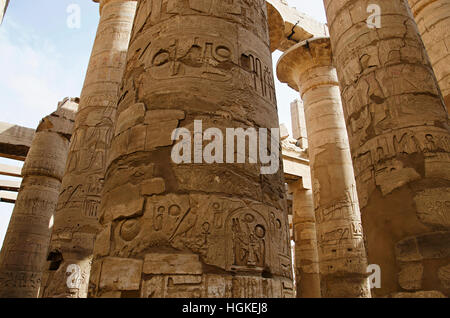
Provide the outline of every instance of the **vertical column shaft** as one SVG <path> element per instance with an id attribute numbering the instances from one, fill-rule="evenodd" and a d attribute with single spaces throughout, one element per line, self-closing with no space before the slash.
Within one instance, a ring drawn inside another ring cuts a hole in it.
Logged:
<path id="1" fill-rule="evenodd" d="M 290 87 L 298 87 L 304 104 L 309 147 L 309 155 L 316 216 L 322 293 L 322 297 L 370 297 L 366 273 L 367 265 L 356 186 L 337 78 L 336 70 L 332 64 L 330 38 L 318 38 L 295 46 L 284 53 L 278 64 L 278 76 L 282 82 L 291 83 Z"/>
<path id="2" fill-rule="evenodd" d="M 53 216 L 57 202 L 69 146 L 69 141 L 72 131 L 75 112 L 61 109 L 43 119 L 37 129 L 22 170 L 23 179 L 16 203 L 11 218 L 0 255 L 0 297 L 15 298 L 36 298 L 39 292 L 41 279 L 52 228 Z M 74 102 L 68 103 L 76 107 Z"/>
<path id="3" fill-rule="evenodd" d="M 450 137 L 447 112 L 422 41 L 406 0 L 377 1 L 367 0 L 324 0 L 329 25 L 333 54 L 341 88 L 343 106 L 354 166 L 369 263 L 381 266 L 381 287 L 373 290 L 375 296 L 387 296 L 400 291 L 436 290 L 445 291 L 445 286 L 440 280 L 438 269 L 448 263 L 450 254 L 437 251 L 447 248 L 450 237 L 448 218 L 444 217 L 448 212 L 445 202 L 449 200 L 450 182 Z"/>
<path id="4" fill-rule="evenodd" d="M 44 278 L 42 292 L 42 297 L 86 297 L 94 242 L 99 226 L 97 211 L 100 200 L 106 163 L 106 157 L 113 133 L 118 91 L 123 73 L 132 25 L 136 7 L 136 1 L 122 0 L 100 0 L 100 20 L 80 100 L 79 110 L 75 122 L 75 126 L 60 196 L 57 207 L 49 254 L 49 263 Z M 67 284 L 67 272 L 72 272 L 74 284 Z"/>
<path id="5" fill-rule="evenodd" d="M 321 298 L 320 285 L 319 265 L 316 227 L 316 223 L 314 209 L 313 194 L 311 189 L 305 189 L 301 181 L 297 181 L 288 185 L 292 189 L 293 213 L 293 221 L 295 248 L 295 263 L 297 287 L 297 298 Z"/>
<path id="6" fill-rule="evenodd" d="M 450 0 L 408 0 L 414 16 L 432 66 L 444 99 L 448 112 L 450 112 L 450 31 Z"/>
<path id="7" fill-rule="evenodd" d="M 141 0 L 138 5 L 118 107 L 117 124 L 109 156 L 100 212 L 103 229 L 96 241 L 91 277 L 90 296 L 130 297 L 287 297 L 293 295 L 290 241 L 278 130 L 270 136 L 276 143 L 272 150 L 277 158 L 274 162 L 279 169 L 267 174 L 261 174 L 262 161 L 238 163 L 228 157 L 246 150 L 227 147 L 227 164 L 222 152 L 225 134 L 229 143 L 227 128 L 257 129 L 278 127 L 265 1 L 155 1 Z M 205 139 L 206 129 L 215 136 L 214 159 L 210 164 Z M 183 143 L 175 143 L 173 138 L 182 134 Z M 183 145 L 183 160 L 173 159 L 181 154 L 179 145 Z"/>

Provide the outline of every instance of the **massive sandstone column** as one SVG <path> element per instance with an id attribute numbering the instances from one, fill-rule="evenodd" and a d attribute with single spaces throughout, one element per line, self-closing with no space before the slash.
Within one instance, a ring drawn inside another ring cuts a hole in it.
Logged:
<path id="1" fill-rule="evenodd" d="M 362 231 L 360 211 L 356 191 L 356 185 L 342 107 L 336 71 L 333 65 L 329 38 L 316 38 L 296 45 L 287 50 L 278 62 L 277 70 L 278 78 L 300 92 L 303 101 L 308 138 L 312 188 L 314 193 L 314 205 L 316 217 L 319 253 L 321 292 L 323 297 L 370 297 L 366 272 L 367 262 Z"/>
<path id="2" fill-rule="evenodd" d="M 450 23 L 450 0 L 408 0 L 426 49 L 444 99 L 448 112 L 450 112 Z"/>
<path id="3" fill-rule="evenodd" d="M 86 297 L 94 241 L 99 228 L 97 209 L 99 204 L 106 164 L 106 156 L 113 133 L 118 91 L 124 69 L 131 30 L 136 7 L 136 1 L 120 0 L 100 0 L 100 20 L 81 96 L 79 110 L 75 122 L 75 126 L 61 192 L 55 216 L 55 221 L 48 258 L 49 264 L 43 280 L 42 297 Z M 71 283 L 67 283 L 69 274 Z"/>
<path id="4" fill-rule="evenodd" d="M 219 163 L 225 154 L 219 153 L 224 141 L 215 130 L 215 163 L 176 163 L 170 158 L 173 149 L 172 133 L 177 127 L 184 128 L 183 139 L 186 145 L 191 145 L 189 137 L 202 144 L 201 130 L 214 127 L 225 136 L 225 128 L 277 128 L 278 124 L 265 1 L 155 1 L 141 0 L 138 5 L 118 107 L 117 123 L 107 164 L 107 170 L 100 211 L 103 229 L 96 239 L 89 291 L 91 297 L 287 297 L 293 295 L 289 230 L 278 135 L 273 149 L 279 169 L 273 174 L 261 174 L 261 163 Z M 194 157 L 186 148 L 183 154 L 187 160 L 201 161 L 202 149 L 193 146 Z M 205 154 L 211 151 L 211 144 L 205 141 Z M 233 146 L 229 155 L 244 151 Z M 263 151 L 267 148 L 261 137 Z"/>
<path id="5" fill-rule="evenodd" d="M 313 195 L 310 185 L 306 185 L 304 180 L 297 180 L 297 181 L 289 183 L 289 187 L 292 192 L 293 210 L 293 226 L 295 246 L 295 262 L 296 276 L 297 298 L 321 298 L 319 268 L 318 251 L 316 229 L 316 223 L 314 209 Z"/>
<path id="6" fill-rule="evenodd" d="M 78 105 L 75 100 L 67 99 L 58 105 L 58 110 L 43 119 L 38 126 L 22 170 L 23 179 L 16 203 L 11 218 L 0 255 L 0 297 L 36 298 L 38 295 L 53 223 L 53 216 L 58 198 L 69 146 L 69 142 L 72 132 L 76 109 Z"/>
<path id="7" fill-rule="evenodd" d="M 330 30 L 333 54 L 341 88 L 342 100 L 354 166 L 369 263 L 379 265 L 381 269 L 381 288 L 372 290 L 377 297 L 401 291 L 446 291 L 448 297 L 448 264 L 450 260 L 450 220 L 448 215 L 450 196 L 450 137 L 447 113 L 434 75 L 415 23 L 405 0 L 376 1 L 370 0 L 324 0 Z M 368 9 L 374 10 L 373 4 L 377 4 L 381 11 L 380 20 L 369 18 L 370 25 L 366 24 L 369 16 Z M 373 22 L 380 22 L 379 28 L 369 28 Z"/>

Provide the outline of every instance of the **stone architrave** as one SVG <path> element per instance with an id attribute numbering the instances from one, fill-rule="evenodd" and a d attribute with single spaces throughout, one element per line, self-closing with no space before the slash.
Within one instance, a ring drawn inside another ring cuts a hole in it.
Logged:
<path id="1" fill-rule="evenodd" d="M 280 168 L 273 173 L 262 174 L 261 169 L 265 164 L 258 158 L 255 163 L 223 163 L 225 153 L 218 153 L 214 163 L 206 163 L 197 144 L 205 144 L 204 155 L 209 142 L 202 142 L 197 121 L 201 121 L 202 131 L 213 128 L 216 152 L 223 147 L 227 128 L 268 128 L 270 134 L 278 125 L 265 1 L 155 1 L 141 0 L 138 4 L 123 81 L 119 95 L 117 122 L 107 163 L 107 170 L 99 214 L 103 229 L 98 236 L 95 245 L 89 292 L 90 297 L 243 297 L 293 297 L 293 282 L 289 228 L 281 155 L 276 160 Z M 171 139 L 176 128 L 184 128 L 183 138 L 193 151 L 183 152 L 189 159 L 178 165 L 171 154 L 181 143 Z M 275 156 L 280 154 L 279 136 L 271 136 L 272 145 Z M 262 149 L 271 148 L 259 134 Z M 231 154 L 245 150 L 232 147 Z M 121 274 L 125 269 L 131 273 L 126 276 Z"/>
<path id="2" fill-rule="evenodd" d="M 450 0 L 408 0 L 411 9 L 416 21 L 420 33 L 443 96 L 448 112 L 450 112 L 450 25 Z"/>
<path id="3" fill-rule="evenodd" d="M 305 118 L 308 136 L 312 189 L 314 193 L 314 204 L 317 229 L 317 239 L 320 270 L 321 293 L 323 297 L 370 297 L 370 291 L 366 275 L 367 263 L 359 206 L 356 191 L 356 183 L 354 175 L 336 71 L 332 63 L 331 47 L 329 38 L 316 38 L 298 44 L 287 50 L 278 62 L 277 73 L 279 79 L 299 91 L 304 104 Z"/>
<path id="4" fill-rule="evenodd" d="M 79 111 L 77 115 L 66 168 L 56 212 L 54 225 L 48 257 L 49 262 L 43 279 L 41 297 L 87 297 L 88 284 L 94 241 L 100 227 L 97 212 L 103 185 L 107 154 L 114 132 L 114 124 L 117 102 L 117 95 L 124 69 L 130 36 L 137 2 L 128 0 L 100 0 L 100 20 L 80 100 Z M 68 275 L 72 275 L 74 283 L 67 284 Z"/>
<path id="5" fill-rule="evenodd" d="M 43 268 L 51 234 L 55 209 L 57 203 L 69 147 L 69 141 L 72 133 L 76 111 L 78 106 L 78 99 L 67 99 L 58 105 L 58 110 L 43 119 L 38 126 L 22 170 L 23 179 L 17 200 L 11 218 L 0 255 L 0 297 L 9 298 L 34 298 L 38 297 Z"/>
<path id="6" fill-rule="evenodd" d="M 437 268 L 450 262 L 447 245 L 450 238 L 448 209 L 450 188 L 450 135 L 448 117 L 439 87 L 417 27 L 406 0 L 375 1 L 369 0 L 324 0 L 335 65 L 337 70 L 355 174 L 369 264 L 377 264 L 381 269 L 381 287 L 373 289 L 372 294 L 378 298 L 403 291 L 402 285 L 415 290 L 423 288 L 439 291 L 449 296 L 448 291 L 439 281 Z M 419 268 L 412 284 L 404 282 L 404 274 L 399 273 L 413 267 Z"/>

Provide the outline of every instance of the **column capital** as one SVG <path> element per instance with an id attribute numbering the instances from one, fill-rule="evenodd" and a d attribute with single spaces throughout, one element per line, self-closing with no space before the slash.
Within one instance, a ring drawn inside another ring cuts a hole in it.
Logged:
<path id="1" fill-rule="evenodd" d="M 270 1 L 266 1 L 267 5 L 267 11 L 269 31 L 270 43 L 270 49 L 272 53 L 279 48 L 283 39 L 284 35 L 285 24 L 281 14 L 271 3 Z"/>
<path id="2" fill-rule="evenodd" d="M 329 37 L 317 37 L 297 44 L 287 50 L 280 58 L 277 65 L 277 76 L 279 80 L 295 90 L 300 92 L 300 82 L 303 74 L 312 68 L 321 67 L 330 67 L 333 65 L 332 58 L 331 43 Z"/>
<path id="3" fill-rule="evenodd" d="M 103 7 L 107 4 L 111 2 L 122 2 L 139 1 L 137 0 L 92 0 L 93 2 L 98 3 L 99 3 L 99 9 L 100 15 L 101 15 Z"/>

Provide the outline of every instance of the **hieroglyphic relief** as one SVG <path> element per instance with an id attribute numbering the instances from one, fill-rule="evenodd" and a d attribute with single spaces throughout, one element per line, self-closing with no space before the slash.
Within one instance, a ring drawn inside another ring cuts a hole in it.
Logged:
<path id="1" fill-rule="evenodd" d="M 41 275 L 40 273 L 25 271 L 26 272 L 8 271 L 0 273 L 0 298 L 11 298 L 15 297 L 24 298 L 36 298 L 36 290 L 38 290 L 41 284 Z"/>
<path id="2" fill-rule="evenodd" d="M 159 24 L 179 15 L 186 16 L 209 16 L 217 18 L 228 19 L 236 23 L 242 24 L 246 28 L 250 30 L 263 39 L 267 37 L 268 29 L 266 19 L 267 19 L 265 7 L 266 5 L 264 0 L 231 0 L 227 1 L 217 0 L 184 0 L 180 1 L 174 0 L 149 0 L 145 1 L 141 1 L 134 28 L 133 35 L 134 38 L 137 32 L 142 32 L 149 28 Z"/>
<path id="3" fill-rule="evenodd" d="M 390 184 L 391 177 L 388 176 L 393 173 L 403 177 L 405 181 L 417 179 L 421 173 L 427 176 L 432 176 L 442 173 L 450 179 L 450 166 L 445 162 L 449 159 L 450 145 L 450 137 L 446 134 L 444 130 L 436 127 L 429 127 L 425 129 L 421 127 L 414 128 L 412 127 L 399 130 L 394 133 L 389 133 L 382 137 L 370 140 L 353 153 L 353 158 L 355 173 L 358 182 L 359 196 L 361 206 L 365 206 L 367 201 L 367 192 L 371 192 L 375 185 L 381 185 L 383 193 L 388 193 L 405 183 Z M 408 156 L 416 156 L 416 164 L 406 163 Z M 418 158 L 423 158 L 421 164 Z"/>
<path id="4" fill-rule="evenodd" d="M 371 293 L 364 278 L 367 266 L 358 200 L 356 192 L 356 182 L 352 166 L 348 135 L 342 109 L 341 99 L 336 72 L 333 62 L 330 38 L 317 38 L 295 46 L 285 53 L 278 63 L 277 72 L 283 81 L 298 89 L 303 99 L 307 126 L 312 187 L 314 195 L 314 203 L 321 287 L 321 294 L 325 297 L 333 296 L 333 291 L 327 286 L 326 281 L 336 281 L 336 295 L 343 297 L 364 297 Z M 368 113 L 359 114 L 349 127 L 349 131 L 365 128 Z M 361 96 L 355 96 L 356 100 Z"/>
<path id="5" fill-rule="evenodd" d="M 48 278 L 43 284 L 42 289 L 47 297 L 55 296 L 63 294 L 73 297 L 85 297 L 87 293 L 87 282 L 89 278 L 93 245 L 96 234 L 100 226 L 98 219 L 99 215 L 100 199 L 107 161 L 107 156 L 114 133 L 114 124 L 116 116 L 117 94 L 125 65 L 127 50 L 137 3 L 129 0 L 111 2 L 107 1 L 101 1 L 101 17 L 80 100 L 80 108 L 75 121 L 74 133 L 70 146 L 65 175 L 62 182 L 61 194 L 58 202 L 49 254 L 49 262 L 46 274 Z M 78 291 L 72 291 L 67 288 L 65 281 L 65 268 L 71 264 L 77 264 L 85 278 Z M 52 255 L 62 255 L 63 263 L 52 260 Z M 52 262 L 59 265 L 52 266 Z"/>
<path id="6" fill-rule="evenodd" d="M 199 254 L 206 263 L 217 266 L 229 271 L 261 273 L 269 268 L 273 272 L 285 277 L 292 277 L 290 255 L 289 248 L 284 246 L 288 243 L 286 224 L 279 211 L 273 210 L 269 214 L 267 208 L 254 210 L 238 200 L 230 201 L 220 197 L 199 195 L 180 195 L 171 194 L 160 196 L 152 196 L 147 198 L 142 216 L 115 221 L 114 242 L 114 248 L 112 255 L 120 257 L 134 257 L 152 249 L 152 247 L 161 244 Z M 224 239 L 228 242 L 225 248 L 222 243 Z"/>
<path id="7" fill-rule="evenodd" d="M 118 96 L 117 121 L 109 155 L 99 217 L 104 228 L 96 240 L 93 266 L 96 270 L 91 280 L 91 295 L 100 296 L 107 292 L 130 295 L 137 292 L 138 280 L 141 284 L 140 297 L 181 297 L 220 296 L 243 293 L 255 296 L 292 296 L 292 287 L 287 282 L 292 276 L 288 220 L 285 210 L 281 173 L 265 178 L 256 173 L 257 165 L 248 171 L 237 165 L 180 165 L 171 161 L 170 150 L 174 140 L 168 138 L 175 127 L 189 129 L 196 119 L 203 116 L 212 127 L 241 127 L 244 122 L 250 127 L 273 127 L 277 121 L 274 89 L 264 0 L 218 1 L 214 0 L 152 1 L 144 0 L 139 2 L 123 80 Z M 133 269 L 133 284 L 128 284 L 117 276 L 117 281 L 108 277 L 115 264 L 129 264 Z M 139 263 L 143 263 L 142 276 L 139 281 Z M 279 286 L 272 291 L 265 287 L 271 284 Z M 253 282 L 251 287 L 244 284 L 247 277 Z M 241 275 L 245 277 L 232 282 L 232 277 Z M 108 263 L 108 270 L 101 265 Z"/>
<path id="8" fill-rule="evenodd" d="M 83 125 L 80 125 L 75 131 L 71 142 L 70 151 L 70 157 L 67 166 L 67 172 L 77 174 L 87 172 L 99 172 L 103 171 L 106 163 L 106 152 L 111 142 L 113 135 L 113 122 L 114 108 L 106 108 L 90 112 L 83 120 Z"/>
<path id="9" fill-rule="evenodd" d="M 381 9 L 380 19 L 385 22 L 382 28 L 391 32 L 381 34 L 376 30 L 368 31 L 361 28 L 350 7 L 365 6 L 365 1 L 337 1 L 325 0 L 334 57 L 341 87 L 345 118 L 347 124 L 360 204 L 368 242 L 367 246 L 369 263 L 382 265 L 384 269 L 382 288 L 373 290 L 375 294 L 382 297 L 400 291 L 399 287 L 419 289 L 423 288 L 417 277 L 422 275 L 422 265 L 412 266 L 407 270 L 393 257 L 385 257 L 393 254 L 396 248 L 395 243 L 407 235 L 415 242 L 422 235 L 444 227 L 447 219 L 442 212 L 442 199 L 446 194 L 450 178 L 450 157 L 448 115 L 424 46 L 407 1 L 380 3 Z M 424 266 L 423 271 L 424 275 L 436 276 L 436 266 Z M 338 23 L 350 15 L 356 19 L 343 29 Z M 441 290 L 437 283 L 430 283 L 427 288 Z M 372 40 L 376 38 L 379 45 L 374 47 Z M 426 6 L 420 5 L 421 11 Z"/>
<path id="10" fill-rule="evenodd" d="M 68 151 L 70 134 L 73 128 L 75 113 L 78 105 L 75 99 L 66 99 L 58 105 L 58 110 L 43 119 L 38 127 L 22 170 L 23 178 L 20 190 L 3 245 L 0 256 L 0 297 L 37 297 L 39 292 L 43 268 L 46 259 L 53 222 L 53 217 L 57 202 Z"/>
<path id="11" fill-rule="evenodd" d="M 252 80 L 248 80 L 248 82 L 253 84 L 252 87 L 256 92 L 264 98 L 272 102 L 276 102 L 275 87 L 274 79 L 271 68 L 263 63 L 257 54 L 248 52 L 242 52 L 240 58 L 240 63 L 241 67 L 249 73 Z"/>
<path id="12" fill-rule="evenodd" d="M 270 291 L 275 295 L 293 296 L 292 286 L 287 283 L 292 277 L 291 259 L 289 254 L 283 254 L 286 237 L 282 233 L 285 229 L 285 222 L 281 220 L 281 214 L 277 211 L 272 210 L 269 215 L 267 208 L 255 210 L 240 200 L 230 200 L 225 197 L 198 195 L 168 195 L 148 197 L 142 216 L 113 221 L 115 230 L 111 239 L 107 236 L 102 242 L 113 248 L 110 255 L 117 257 L 135 258 L 148 252 L 143 269 L 144 274 L 158 275 L 144 279 L 141 297 L 206 297 L 205 289 L 218 297 L 230 296 L 233 288 L 235 293 L 243 293 L 251 297 L 264 297 L 265 293 L 261 286 L 275 284 L 280 284 L 279 293 Z M 251 284 L 244 289 L 239 278 L 231 284 L 231 277 L 216 276 L 213 285 L 210 275 L 201 275 L 202 264 L 218 266 L 224 270 L 240 273 L 260 273 L 269 271 L 287 279 L 284 283 L 273 282 L 269 279 L 262 285 L 262 278 L 248 278 L 253 282 L 260 282 L 252 288 Z M 197 254 L 161 254 L 161 252 L 152 252 L 159 246 L 173 247 L 180 252 Z M 273 225 L 270 230 L 269 219 Z M 275 237 L 270 240 L 270 233 Z M 236 290 L 241 285 L 241 291 Z M 224 239 L 228 244 L 223 244 Z"/>
<path id="13" fill-rule="evenodd" d="M 320 249 L 322 273 L 333 273 L 341 270 L 363 272 L 366 265 L 366 261 L 362 225 L 360 217 L 358 200 L 355 186 L 353 186 L 346 190 L 346 196 L 341 199 L 328 205 L 321 206 L 316 212 L 316 218 L 318 225 L 318 248 Z M 335 261 L 340 258 L 343 261 Z"/>
<path id="14" fill-rule="evenodd" d="M 152 44 L 152 48 L 148 51 L 149 57 L 143 56 L 143 59 L 149 62 L 151 66 L 150 73 L 154 79 L 167 79 L 173 77 L 183 76 L 190 77 L 199 77 L 219 81 L 229 81 L 232 75 L 227 71 L 236 60 L 236 52 L 233 51 L 233 46 L 224 39 L 221 38 L 213 39 L 209 36 L 191 36 L 189 37 L 176 37 L 162 41 L 157 40 Z"/>
<path id="15" fill-rule="evenodd" d="M 230 269 L 235 271 L 244 270 L 248 268 L 254 268 L 255 271 L 261 271 L 264 269 L 266 261 L 266 250 L 268 247 L 266 243 L 267 238 L 266 237 L 267 225 L 262 216 L 250 210 L 238 210 L 229 216 L 227 222 L 227 228 L 230 229 L 226 232 L 232 233 L 230 238 L 229 248 L 232 248 L 232 259 L 227 260 L 227 267 Z"/>

